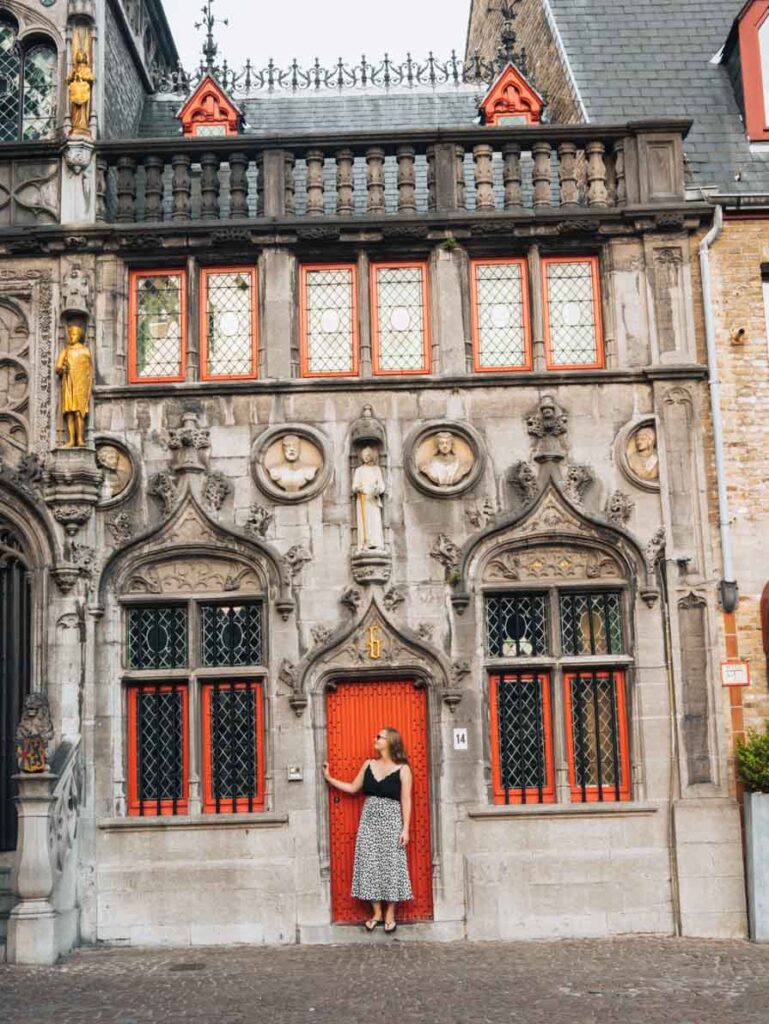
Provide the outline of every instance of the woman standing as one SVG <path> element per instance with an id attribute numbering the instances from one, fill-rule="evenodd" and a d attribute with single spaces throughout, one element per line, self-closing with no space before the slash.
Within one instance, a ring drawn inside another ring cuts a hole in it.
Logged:
<path id="1" fill-rule="evenodd" d="M 376 733 L 374 744 L 378 757 L 365 761 L 352 783 L 347 783 L 331 778 L 327 761 L 323 766 L 324 778 L 332 786 L 351 795 L 363 790 L 366 796 L 356 838 L 352 891 L 354 897 L 372 903 L 373 915 L 364 924 L 370 933 L 383 923 L 386 934 L 394 933 L 397 926 L 395 915 L 396 904 L 413 898 L 406 857 L 411 816 L 413 777 L 399 731 L 389 726 Z M 383 903 L 387 907 L 383 917 Z"/>

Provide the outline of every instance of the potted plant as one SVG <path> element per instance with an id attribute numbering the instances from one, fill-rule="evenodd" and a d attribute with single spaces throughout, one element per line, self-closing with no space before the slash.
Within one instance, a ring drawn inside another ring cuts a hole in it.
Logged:
<path id="1" fill-rule="evenodd" d="M 736 754 L 739 777 L 745 788 L 745 823 L 747 854 L 748 898 L 751 939 L 756 942 L 769 942 L 769 719 L 764 731 L 750 730 L 746 740 L 738 743 Z"/>

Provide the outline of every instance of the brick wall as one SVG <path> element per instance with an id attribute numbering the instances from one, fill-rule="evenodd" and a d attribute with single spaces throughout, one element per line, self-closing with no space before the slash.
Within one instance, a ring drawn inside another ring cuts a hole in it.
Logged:
<path id="1" fill-rule="evenodd" d="M 548 117 L 552 123 L 568 123 L 584 120 L 546 14 L 544 0 L 522 0 L 515 26 L 517 34 L 517 47 L 525 49 L 530 79 L 535 87 L 545 94 L 548 104 Z M 467 39 L 467 57 L 477 53 L 485 59 L 491 59 L 497 52 L 503 20 L 501 13 L 496 9 L 488 11 L 488 0 L 473 0 Z"/>
<path id="2" fill-rule="evenodd" d="M 133 138 L 137 136 L 145 97 L 144 85 L 134 62 L 134 57 L 122 33 L 110 2 L 106 4 L 104 109 L 102 130 L 105 138 Z"/>

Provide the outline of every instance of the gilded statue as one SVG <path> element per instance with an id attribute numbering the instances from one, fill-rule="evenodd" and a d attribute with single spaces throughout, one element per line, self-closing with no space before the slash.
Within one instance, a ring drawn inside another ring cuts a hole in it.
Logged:
<path id="1" fill-rule="evenodd" d="M 84 447 L 84 422 L 89 413 L 93 381 L 93 365 L 90 351 L 83 339 L 83 328 L 75 323 L 68 326 L 68 344 L 59 355 L 56 364 L 56 372 L 60 378 L 61 386 L 61 411 L 68 435 L 64 448 Z"/>
<path id="2" fill-rule="evenodd" d="M 92 85 L 95 80 L 95 76 L 91 70 L 89 57 L 86 50 L 81 46 L 74 51 L 74 65 L 67 78 L 70 106 L 71 134 L 91 137 L 90 118 Z"/>

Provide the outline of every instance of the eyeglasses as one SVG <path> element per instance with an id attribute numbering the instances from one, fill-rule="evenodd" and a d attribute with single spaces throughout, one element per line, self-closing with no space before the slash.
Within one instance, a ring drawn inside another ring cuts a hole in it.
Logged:
<path id="1" fill-rule="evenodd" d="M 387 736 L 382 734 L 378 734 L 375 736 L 375 740 L 386 740 Z"/>

